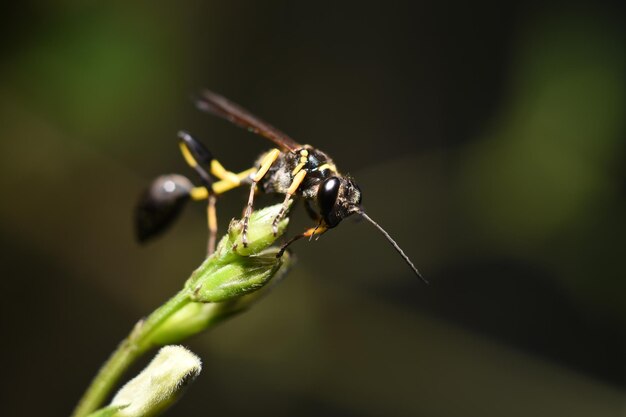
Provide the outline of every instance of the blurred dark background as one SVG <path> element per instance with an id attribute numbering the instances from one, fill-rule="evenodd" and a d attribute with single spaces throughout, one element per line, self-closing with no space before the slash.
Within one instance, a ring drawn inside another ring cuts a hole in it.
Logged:
<path id="1" fill-rule="evenodd" d="M 155 175 L 173 172 L 190 174 L 176 148 L 176 132 L 183 128 L 198 136 L 231 170 L 245 169 L 270 143 L 193 109 L 189 96 L 206 86 L 240 103 L 297 139 L 329 152 L 343 170 L 357 177 L 369 213 L 390 231 L 432 284 L 422 285 L 373 227 L 350 219 L 317 242 L 294 245 L 299 263 L 277 289 L 249 312 L 186 344 L 204 359 L 204 371 L 170 415 L 293 416 L 626 416 L 626 164 L 624 115 L 626 108 L 625 14 L 621 2 L 367 2 L 67 1 L 26 1 L 2 6 L 0 89 L 0 187 L 0 258 L 2 263 L 3 415 L 68 415 L 103 360 L 138 319 L 173 294 L 202 259 L 207 237 L 202 207 L 192 207 L 166 236 L 143 248 L 133 240 L 131 214 L 138 195 Z M 241 212 L 247 192 L 238 189 L 220 199 L 221 228 Z M 304 210 L 294 211 L 292 234 L 307 224 Z"/>

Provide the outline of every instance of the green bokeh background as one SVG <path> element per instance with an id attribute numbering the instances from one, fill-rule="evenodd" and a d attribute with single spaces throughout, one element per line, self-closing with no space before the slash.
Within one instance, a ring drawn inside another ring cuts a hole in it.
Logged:
<path id="1" fill-rule="evenodd" d="M 100 364 L 136 321 L 174 293 L 202 259 L 207 237 L 202 207 L 191 207 L 168 235 L 142 248 L 133 240 L 131 214 L 136 198 L 154 176 L 171 172 L 190 174 L 176 148 L 176 132 L 182 128 L 197 136 L 232 170 L 245 169 L 270 143 L 195 110 L 188 97 L 207 86 L 244 105 L 302 142 L 330 152 L 342 170 L 355 176 L 364 192 L 364 206 L 398 241 L 432 283 L 424 287 L 374 229 L 351 219 L 316 242 L 295 244 L 298 264 L 282 284 L 250 312 L 187 344 L 204 359 L 204 371 L 170 415 L 365 416 L 626 416 L 626 168 L 625 147 L 626 75 L 624 11 L 619 2 L 506 3 L 370 2 L 229 2 L 191 1 L 32 2 L 3 6 L 0 78 L 0 257 L 2 268 L 4 415 L 67 415 Z M 238 189 L 220 200 L 221 229 L 242 211 L 247 192 Z M 303 210 L 294 211 L 291 234 L 308 224 Z"/>

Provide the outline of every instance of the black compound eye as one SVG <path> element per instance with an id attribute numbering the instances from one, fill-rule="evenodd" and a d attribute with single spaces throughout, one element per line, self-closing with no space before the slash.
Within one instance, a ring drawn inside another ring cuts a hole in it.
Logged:
<path id="1" fill-rule="evenodd" d="M 337 177 L 330 177 L 321 184 L 318 191 L 317 197 L 321 215 L 329 225 L 335 222 L 329 218 L 335 206 L 341 183 Z"/>

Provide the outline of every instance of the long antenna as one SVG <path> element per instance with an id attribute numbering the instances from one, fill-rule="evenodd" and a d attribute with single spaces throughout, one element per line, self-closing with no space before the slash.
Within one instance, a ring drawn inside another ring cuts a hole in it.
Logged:
<path id="1" fill-rule="evenodd" d="M 417 276 L 426 284 L 430 284 L 421 274 L 409 258 L 403 251 L 391 236 L 377 223 L 372 219 L 371 219 L 363 210 L 356 211 L 364 218 L 376 227 L 387 239 L 401 256 L 412 269 Z"/>

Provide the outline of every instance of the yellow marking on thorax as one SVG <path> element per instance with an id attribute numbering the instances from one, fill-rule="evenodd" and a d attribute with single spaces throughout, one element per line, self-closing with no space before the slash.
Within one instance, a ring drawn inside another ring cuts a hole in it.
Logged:
<path id="1" fill-rule="evenodd" d="M 305 166 L 308 161 L 308 156 L 309 154 L 308 150 L 304 149 L 300 151 L 300 159 L 298 164 L 294 169 L 291 175 L 295 175 L 300 172 L 303 167 Z"/>
<path id="2" fill-rule="evenodd" d="M 326 169 L 336 173 L 337 171 L 336 166 L 333 164 L 332 164 L 327 163 L 323 164 L 317 168 L 319 171 L 326 170 Z"/>

